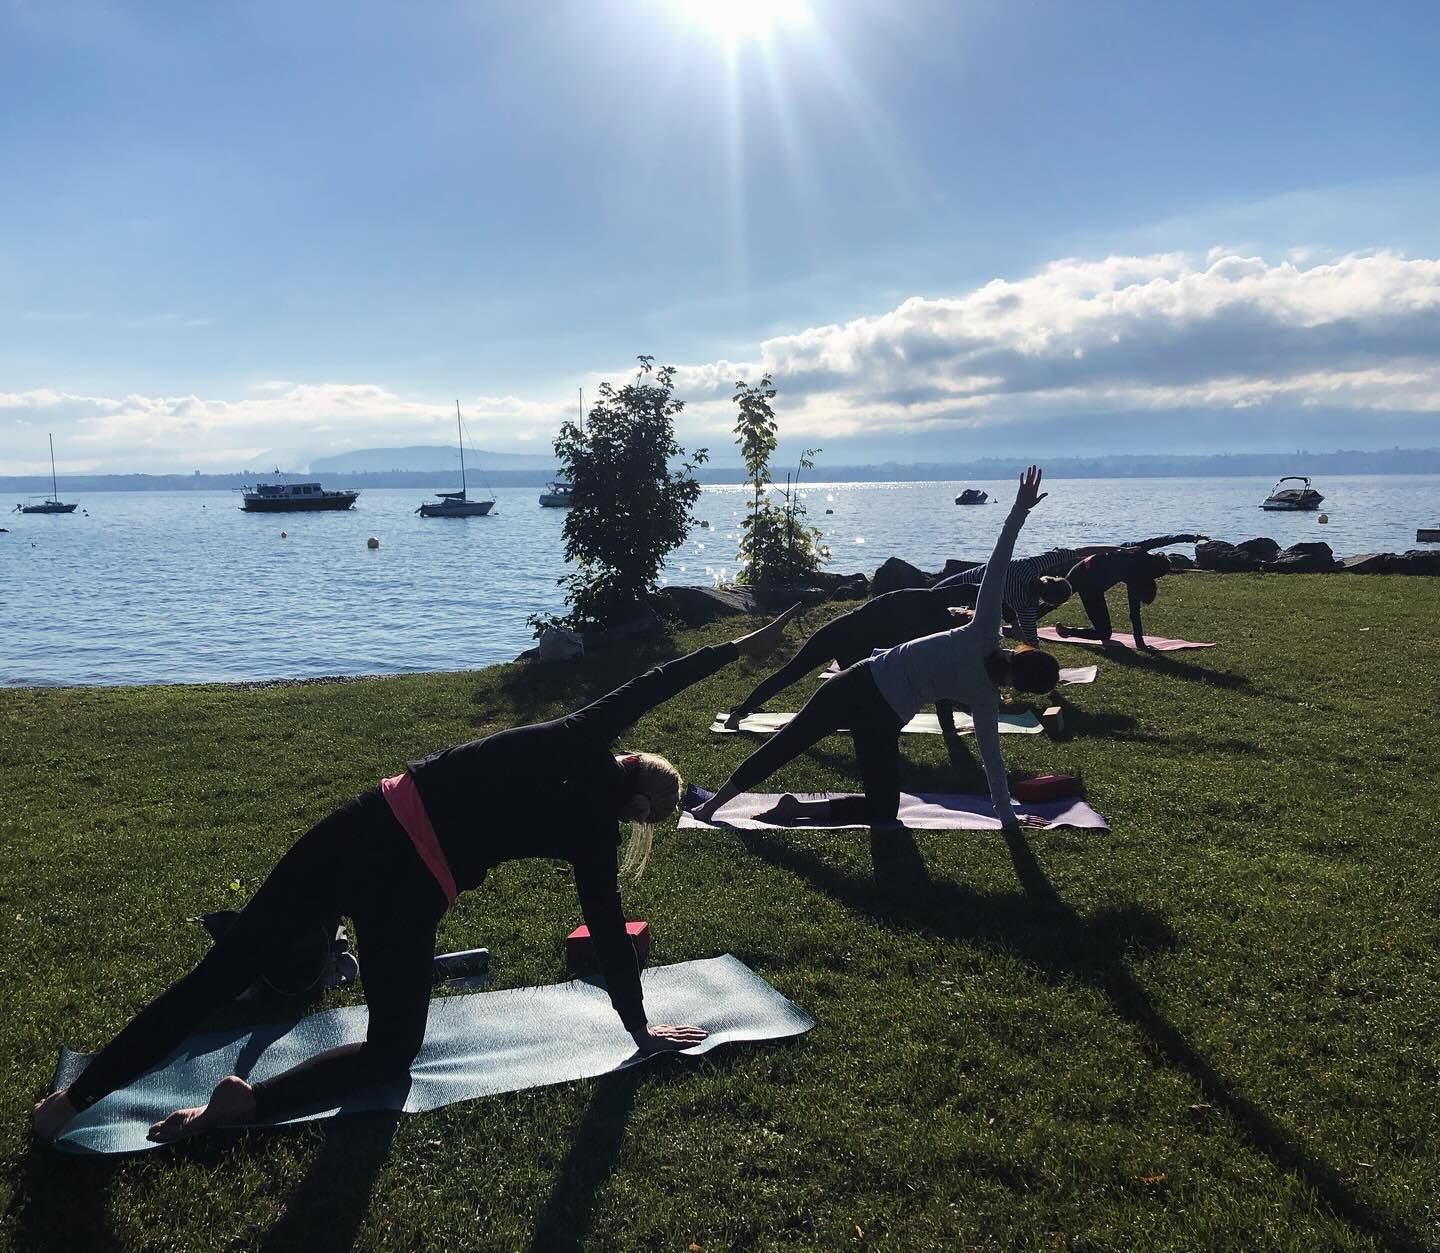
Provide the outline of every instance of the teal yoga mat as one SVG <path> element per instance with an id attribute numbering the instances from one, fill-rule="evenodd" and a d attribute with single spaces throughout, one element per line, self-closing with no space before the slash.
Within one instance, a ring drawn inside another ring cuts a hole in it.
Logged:
<path id="1" fill-rule="evenodd" d="M 412 1065 L 409 1082 L 357 1092 L 339 1106 L 301 1110 L 276 1123 L 298 1122 L 364 1111 L 419 1112 L 470 1099 L 607 1074 L 645 1062 L 618 1021 L 602 986 L 578 980 L 566 984 L 437 998 L 431 1002 L 424 1046 Z M 368 1011 L 360 1005 L 313 1014 L 293 1024 L 254 1027 L 191 1037 L 162 1065 L 101 1100 L 70 1123 L 55 1143 L 59 1149 L 79 1154 L 127 1153 L 159 1147 L 144 1138 L 150 1126 L 170 1111 L 203 1103 L 217 1082 L 231 1072 L 259 1081 L 332 1047 L 364 1038 Z M 730 1042 L 776 1039 L 805 1033 L 815 1022 L 732 955 L 650 969 L 641 976 L 650 1021 L 701 1025 L 711 1034 L 686 1053 L 699 1054 Z M 54 1085 L 68 1085 L 83 1069 L 89 1056 L 61 1049 Z"/>

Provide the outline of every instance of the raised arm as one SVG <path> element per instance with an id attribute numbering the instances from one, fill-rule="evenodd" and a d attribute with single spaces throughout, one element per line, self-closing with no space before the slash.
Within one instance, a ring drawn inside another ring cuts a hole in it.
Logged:
<path id="1" fill-rule="evenodd" d="M 975 607 L 974 625 L 982 633 L 999 635 L 1004 588 L 1015 541 L 1028 513 L 1046 494 L 1039 491 L 1042 475 L 1038 467 L 1030 466 L 1021 478 L 1015 502 L 1006 520 L 991 556 L 986 565 Z"/>
<path id="2" fill-rule="evenodd" d="M 797 604 L 761 629 L 725 644 L 708 646 L 649 670 L 569 716 L 572 725 L 607 742 L 613 740 L 646 713 L 695 683 L 711 675 L 741 655 L 764 655 L 775 648 L 783 636 L 784 628 L 800 609 Z"/>

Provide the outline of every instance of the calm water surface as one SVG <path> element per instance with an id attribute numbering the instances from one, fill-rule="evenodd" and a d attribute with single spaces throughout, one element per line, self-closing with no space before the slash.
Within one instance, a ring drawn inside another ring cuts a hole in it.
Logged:
<path id="1" fill-rule="evenodd" d="M 367 490 L 349 513 L 246 515 L 231 492 L 61 494 L 89 513 L 55 517 L 12 514 L 0 518 L 11 533 L 0 535 L 0 685 L 230 681 L 471 668 L 509 659 L 531 642 L 526 616 L 563 608 L 555 580 L 563 572 L 563 511 L 538 508 L 538 488 L 500 488 L 492 517 L 424 520 L 412 512 L 426 493 L 408 489 Z M 1055 480 L 1021 536 L 1021 554 L 1063 544 L 1121 541 L 1172 531 L 1197 531 L 1233 541 L 1266 534 L 1282 544 L 1322 538 L 1339 554 L 1414 548 L 1416 527 L 1440 525 L 1440 476 L 1337 476 L 1318 483 L 1331 522 L 1320 526 L 1313 514 L 1265 514 L 1256 507 L 1272 485 L 1269 479 L 1175 479 Z M 869 572 L 891 554 L 935 570 L 949 557 L 985 558 L 1004 517 L 1004 505 L 956 507 L 952 499 L 964 486 L 979 486 L 1008 505 L 1013 483 L 822 483 L 804 494 L 811 516 L 832 551 L 831 570 Z M 700 584 L 734 578 L 736 527 L 748 498 L 744 486 L 706 487 L 696 512 L 710 527 L 697 527 L 668 565 L 670 582 Z"/>

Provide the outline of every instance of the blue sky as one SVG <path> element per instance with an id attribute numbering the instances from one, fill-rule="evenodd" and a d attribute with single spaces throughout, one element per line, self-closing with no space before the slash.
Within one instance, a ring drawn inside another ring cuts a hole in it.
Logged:
<path id="1" fill-rule="evenodd" d="M 783 438 L 845 460 L 1153 449 L 1432 446 L 1440 442 L 1440 13 L 1434 4 L 1191 5 L 778 0 L 741 22 L 754 0 L 568 0 L 490 3 L 111 3 L 93 0 L 0 0 L 0 473 L 38 468 L 54 429 L 63 470 L 234 469 L 271 453 L 294 464 L 346 448 L 443 441 L 457 395 L 480 444 L 518 452 L 543 448 L 580 388 L 623 376 L 637 352 L 681 365 L 685 438 L 727 453 L 733 379 L 774 371 Z"/>

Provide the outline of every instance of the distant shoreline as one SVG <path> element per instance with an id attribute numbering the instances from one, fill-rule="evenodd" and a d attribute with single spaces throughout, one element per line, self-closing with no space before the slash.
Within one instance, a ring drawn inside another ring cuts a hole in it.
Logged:
<path id="1" fill-rule="evenodd" d="M 1440 449 L 1394 449 L 1376 452 L 1276 453 L 1201 455 L 1113 455 L 1090 458 L 1046 457 L 1044 467 L 1051 479 L 1136 478 L 1274 477 L 1291 474 L 1326 475 L 1440 475 Z M 1025 458 L 1018 456 L 965 462 L 849 465 L 819 465 L 805 474 L 806 483 L 877 482 L 991 481 L 1010 478 Z M 268 476 L 249 472 L 228 474 L 142 474 L 62 475 L 63 492 L 108 491 L 230 491 Z M 393 487 L 426 488 L 450 482 L 456 474 L 453 466 L 426 470 L 355 471 L 324 470 L 326 484 L 363 489 Z M 557 476 L 554 470 L 484 470 L 485 451 L 476 454 L 481 470 L 475 477 L 496 487 L 543 487 Z M 738 485 L 747 481 L 742 467 L 705 465 L 695 471 L 696 480 L 707 485 Z M 50 491 L 49 476 L 0 476 L 0 493 L 41 494 Z M 321 472 L 285 471 L 290 479 L 321 478 Z"/>

